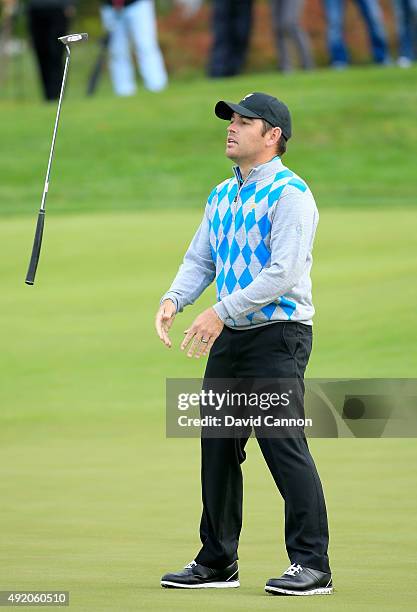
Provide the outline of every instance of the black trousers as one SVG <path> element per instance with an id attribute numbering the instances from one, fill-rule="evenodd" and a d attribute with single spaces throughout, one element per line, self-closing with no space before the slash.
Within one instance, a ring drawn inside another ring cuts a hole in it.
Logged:
<path id="1" fill-rule="evenodd" d="M 262 453 L 279 491 L 285 501 L 285 537 L 287 553 L 291 562 L 325 572 L 330 572 L 327 550 L 328 546 L 328 529 L 326 507 L 321 483 L 303 431 L 300 437 L 270 438 L 256 437 Z M 197 562 L 209 567 L 222 568 L 236 560 L 242 521 L 243 483 L 241 465 L 246 457 L 244 449 L 248 438 L 201 438 L 202 465 L 201 472 L 203 509 L 200 527 L 201 549 L 196 558 Z M 281 322 L 253 329 L 238 331 L 225 327 L 213 346 L 209 356 L 205 374 L 205 383 L 211 378 L 277 378 L 296 379 L 300 381 L 301 395 L 300 400 L 303 404 L 304 385 L 303 380 L 312 345 L 312 330 L 310 326 L 294 322 Z"/>
<path id="2" fill-rule="evenodd" d="M 245 60 L 250 38 L 253 0 L 213 0 L 213 11 L 212 22 L 213 40 L 208 69 L 209 77 L 224 77 L 236 75 L 241 71 Z"/>
<path id="3" fill-rule="evenodd" d="M 66 17 L 64 8 L 57 7 L 43 8 L 30 7 L 28 11 L 28 21 L 30 33 L 38 64 L 40 73 L 44 97 L 48 100 L 53 100 L 59 98 L 63 73 L 63 58 L 65 47 L 56 39 L 66 34 L 68 27 L 68 18 Z"/>

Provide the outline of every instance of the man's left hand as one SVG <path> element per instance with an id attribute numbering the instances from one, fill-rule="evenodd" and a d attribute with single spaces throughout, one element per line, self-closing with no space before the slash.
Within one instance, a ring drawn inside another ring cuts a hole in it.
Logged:
<path id="1" fill-rule="evenodd" d="M 185 350 L 189 344 L 187 355 L 189 357 L 195 356 L 196 358 L 208 354 L 217 338 L 223 329 L 224 325 L 223 321 L 219 318 L 215 310 L 211 306 L 197 317 L 189 329 L 185 330 L 186 335 L 181 345 L 181 350 Z"/>

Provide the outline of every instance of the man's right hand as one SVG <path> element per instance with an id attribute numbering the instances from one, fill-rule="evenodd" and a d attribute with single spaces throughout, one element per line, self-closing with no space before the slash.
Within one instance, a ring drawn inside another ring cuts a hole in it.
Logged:
<path id="1" fill-rule="evenodd" d="M 161 305 L 156 315 L 155 322 L 155 327 L 158 335 L 162 342 L 169 348 L 173 345 L 168 335 L 168 332 L 174 320 L 176 313 L 176 307 L 173 301 L 167 298 Z"/>

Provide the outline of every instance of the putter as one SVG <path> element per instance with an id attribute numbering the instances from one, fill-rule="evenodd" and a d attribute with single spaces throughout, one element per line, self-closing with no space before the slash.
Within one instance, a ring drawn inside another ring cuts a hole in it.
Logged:
<path id="1" fill-rule="evenodd" d="M 45 206 L 49 185 L 50 174 L 54 152 L 56 138 L 63 97 L 68 71 L 71 53 L 69 44 L 77 42 L 88 40 L 88 33 L 79 33 L 60 37 L 58 39 L 66 48 L 66 58 L 61 88 L 58 105 L 49 157 L 44 188 L 39 212 L 37 222 L 32 252 L 28 270 L 25 282 L 29 285 L 33 285 L 35 279 L 40 253 L 44 228 L 45 212 Z"/>

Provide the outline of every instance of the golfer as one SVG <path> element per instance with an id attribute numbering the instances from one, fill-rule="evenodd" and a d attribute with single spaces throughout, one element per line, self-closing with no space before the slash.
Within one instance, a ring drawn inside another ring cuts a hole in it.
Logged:
<path id="1" fill-rule="evenodd" d="M 181 347 L 189 357 L 209 355 L 204 378 L 297 379 L 302 389 L 300 401 L 303 412 L 304 374 L 312 348 L 312 318 L 314 313 L 311 290 L 312 247 L 318 220 L 318 211 L 312 194 L 305 182 L 283 164 L 282 159 L 292 132 L 290 112 L 285 104 L 274 97 L 263 93 L 251 93 L 237 104 L 220 100 L 215 107 L 216 116 L 229 122 L 227 128 L 226 156 L 235 162 L 234 176 L 218 185 L 209 196 L 202 221 L 186 253 L 182 264 L 168 292 L 162 298 L 155 322 L 158 335 L 167 348 L 172 346 L 168 333 L 176 315 L 199 297 L 206 287 L 216 280 L 217 303 L 200 314 L 187 331 Z M 281 576 L 267 580 L 265 590 L 273 594 L 303 595 L 330 594 L 333 588 L 328 556 L 328 529 L 326 509 L 321 483 L 303 431 L 298 437 L 257 437 L 259 446 L 285 504 L 285 542 L 291 565 Z M 201 548 L 193 561 L 180 571 L 163 575 L 161 586 L 179 588 L 238 587 L 238 546 L 242 520 L 242 463 L 245 459 L 246 438 L 223 438 L 201 437 L 203 510 L 200 527 Z"/>

